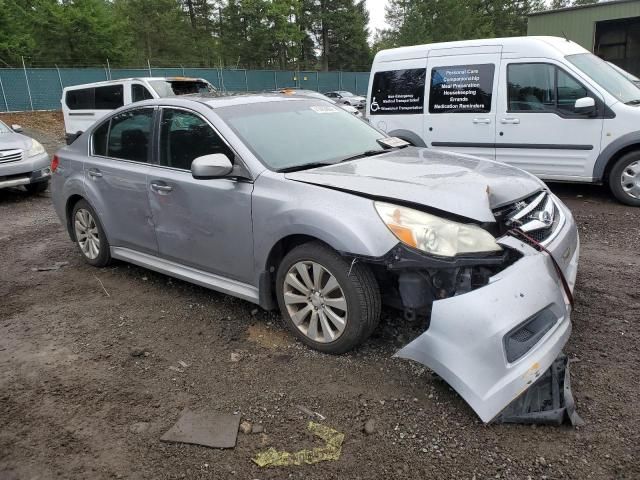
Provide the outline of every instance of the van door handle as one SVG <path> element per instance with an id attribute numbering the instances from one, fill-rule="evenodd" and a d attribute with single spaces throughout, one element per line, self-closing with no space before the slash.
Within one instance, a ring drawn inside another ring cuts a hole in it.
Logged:
<path id="1" fill-rule="evenodd" d="M 502 124 L 520 124 L 520 119 L 518 118 L 504 118 L 500 120 Z"/>
<path id="2" fill-rule="evenodd" d="M 489 118 L 474 118 L 473 121 L 474 124 L 489 124 L 491 123 L 491 119 Z"/>
<path id="3" fill-rule="evenodd" d="M 156 182 L 152 182 L 151 185 L 151 189 L 159 193 L 168 193 L 172 191 L 173 187 L 170 186 L 162 183 Z"/>
<path id="4" fill-rule="evenodd" d="M 103 176 L 103 174 L 97 169 L 89 169 L 87 173 L 89 177 L 95 178 L 99 178 Z"/>

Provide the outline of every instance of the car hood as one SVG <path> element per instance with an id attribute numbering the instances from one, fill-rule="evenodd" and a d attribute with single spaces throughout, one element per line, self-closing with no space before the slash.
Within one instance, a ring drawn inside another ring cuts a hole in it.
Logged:
<path id="1" fill-rule="evenodd" d="M 481 222 L 495 222 L 492 209 L 524 198 L 543 188 L 544 184 L 537 178 L 519 169 L 497 162 L 461 154 L 409 147 L 405 149 L 334 165 L 285 174 L 287 179 L 323 186 L 393 201 L 403 201 L 426 206 Z"/>
<path id="2" fill-rule="evenodd" d="M 24 135 L 17 133 L 0 133 L 0 150 L 4 150 L 19 149 L 27 150 L 31 148 L 32 144 L 32 139 Z"/>

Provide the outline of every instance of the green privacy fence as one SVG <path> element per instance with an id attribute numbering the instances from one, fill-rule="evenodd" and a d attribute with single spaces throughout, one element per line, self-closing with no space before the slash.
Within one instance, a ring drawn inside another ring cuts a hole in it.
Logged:
<path id="1" fill-rule="evenodd" d="M 334 90 L 346 90 L 366 96 L 369 78 L 369 72 L 340 72 L 239 70 L 202 68 L 169 68 L 123 69 L 91 68 L 2 68 L 0 72 L 0 111 L 59 110 L 63 87 L 112 79 L 157 76 L 187 76 L 205 78 L 221 91 L 238 92 L 252 92 L 267 91 L 287 87 L 294 87 L 323 92 Z"/>

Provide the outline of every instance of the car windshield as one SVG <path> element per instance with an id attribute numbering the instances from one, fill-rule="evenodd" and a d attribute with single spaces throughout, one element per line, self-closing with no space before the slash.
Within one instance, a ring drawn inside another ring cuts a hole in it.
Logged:
<path id="1" fill-rule="evenodd" d="M 0 122 L 0 134 L 3 133 L 11 133 L 11 129 L 9 129 L 9 127 L 1 121 Z"/>
<path id="2" fill-rule="evenodd" d="M 264 165 L 275 171 L 321 164 L 332 164 L 356 155 L 384 150 L 377 141 L 385 136 L 366 123 L 326 101 L 307 99 L 294 99 L 285 101 L 244 104 L 214 109 Z"/>
<path id="3" fill-rule="evenodd" d="M 203 81 L 193 80 L 150 80 L 149 83 L 161 98 L 180 95 L 209 93 L 213 91 L 209 83 Z"/>
<path id="4" fill-rule="evenodd" d="M 632 80 L 630 81 L 636 82 L 640 81 L 640 78 L 639 78 L 632 74 L 626 71 L 620 67 L 610 62 L 607 62 L 608 64 L 626 78 Z"/>
<path id="5" fill-rule="evenodd" d="M 569 55 L 565 58 L 592 79 L 609 93 L 622 103 L 632 104 L 640 102 L 640 90 L 628 79 L 617 71 L 605 61 L 589 53 Z"/>

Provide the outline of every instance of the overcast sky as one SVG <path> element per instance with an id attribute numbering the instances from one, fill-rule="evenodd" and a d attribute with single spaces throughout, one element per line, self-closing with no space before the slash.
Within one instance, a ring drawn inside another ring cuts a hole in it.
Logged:
<path id="1" fill-rule="evenodd" d="M 386 27 L 385 18 L 384 20 L 385 10 L 385 5 L 387 4 L 387 0 L 366 0 L 366 4 L 369 11 L 370 17 L 370 21 L 369 26 L 371 37 L 375 34 L 376 28 L 380 29 Z"/>

